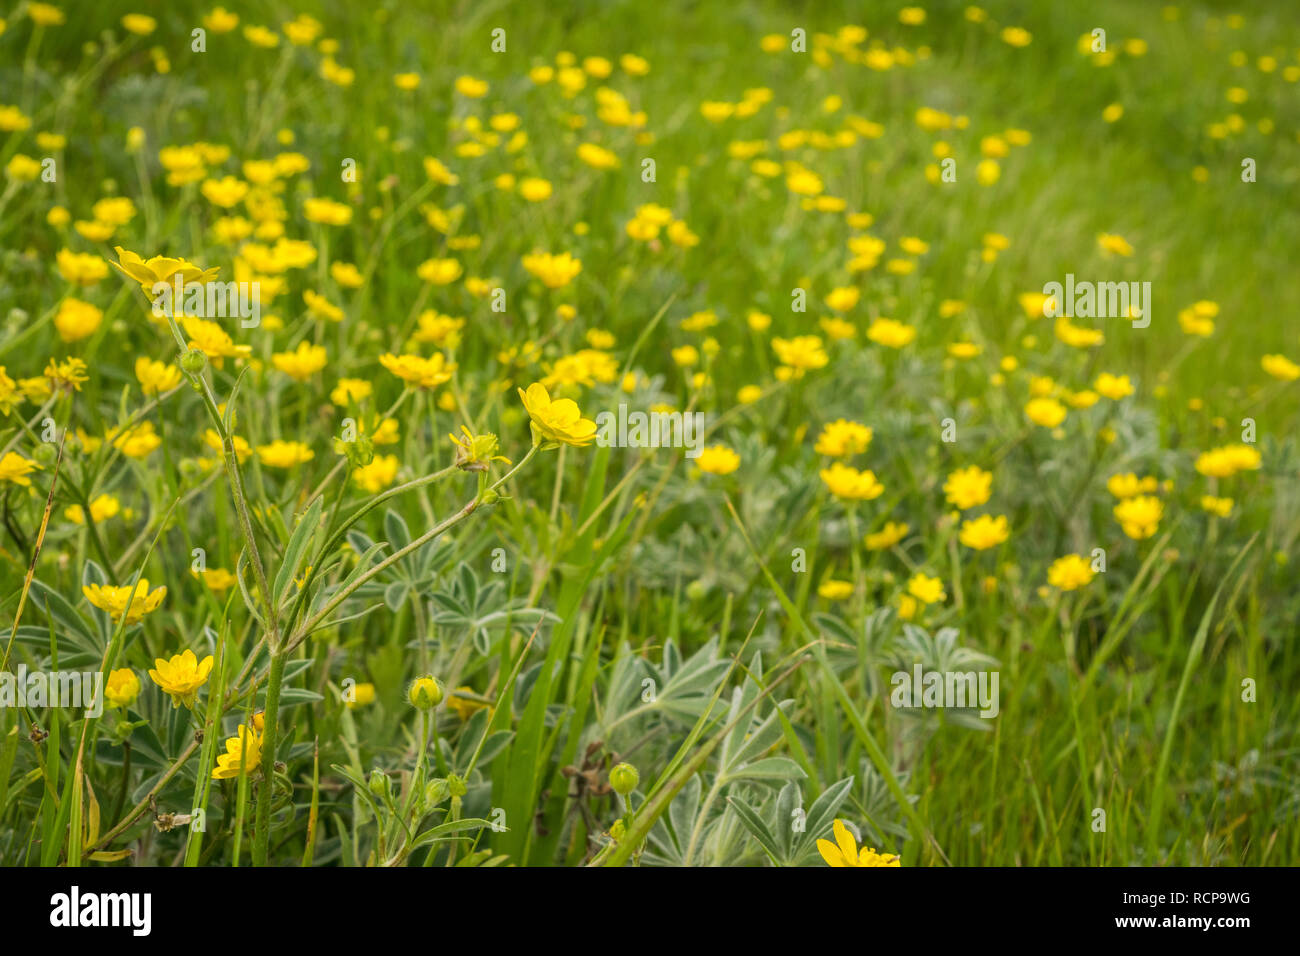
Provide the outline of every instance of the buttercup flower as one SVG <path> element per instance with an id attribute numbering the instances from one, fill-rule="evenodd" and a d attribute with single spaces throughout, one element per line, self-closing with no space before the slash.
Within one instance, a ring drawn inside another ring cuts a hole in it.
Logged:
<path id="1" fill-rule="evenodd" d="M 834 843 L 824 839 L 817 839 L 817 847 L 826 863 L 833 867 L 901 867 L 901 861 L 897 855 L 879 853 L 873 848 L 864 847 L 859 851 L 856 839 L 841 819 L 836 819 L 833 823 Z"/>
<path id="2" fill-rule="evenodd" d="M 552 400 L 545 386 L 540 383 L 533 383 L 527 390 L 517 389 L 531 420 L 535 444 L 557 443 L 578 446 L 588 445 L 594 440 L 596 432 L 596 422 L 582 418 L 580 410 L 575 402 L 569 399 Z"/>
<path id="3" fill-rule="evenodd" d="M 160 658 L 155 660 L 155 668 L 148 671 L 150 679 L 172 698 L 174 707 L 184 706 L 188 708 L 193 706 L 198 690 L 208 679 L 215 659 L 210 654 L 200 662 L 192 650 L 186 650 L 165 660 Z"/>
<path id="4" fill-rule="evenodd" d="M 94 607 L 109 613 L 115 623 L 125 616 L 127 625 L 139 623 L 145 615 L 154 611 L 160 606 L 167 593 L 167 587 L 161 586 L 150 592 L 148 580 L 142 577 L 137 582 L 133 593 L 130 586 L 88 585 L 82 587 L 83 594 Z"/>

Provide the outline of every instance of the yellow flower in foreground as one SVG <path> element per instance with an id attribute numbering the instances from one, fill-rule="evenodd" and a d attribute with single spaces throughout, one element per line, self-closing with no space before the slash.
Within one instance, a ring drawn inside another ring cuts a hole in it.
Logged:
<path id="1" fill-rule="evenodd" d="M 711 474 L 720 475 L 727 475 L 733 473 L 739 468 L 741 461 L 740 456 L 732 449 L 723 445 L 715 445 L 702 448 L 696 463 L 700 471 Z"/>
<path id="2" fill-rule="evenodd" d="M 832 825 L 836 843 L 823 839 L 817 839 L 817 847 L 826 863 L 832 867 L 901 867 L 901 861 L 897 855 L 877 853 L 874 848 L 863 847 L 859 853 L 856 840 L 842 820 L 836 819 Z"/>
<path id="3" fill-rule="evenodd" d="M 832 494 L 841 499 L 848 500 L 870 500 L 880 496 L 885 490 L 872 471 L 868 470 L 862 471 L 835 461 L 830 468 L 821 470 L 820 476 Z"/>
<path id="4" fill-rule="evenodd" d="M 457 366 L 446 362 L 445 356 L 441 353 L 437 353 L 429 358 L 409 354 L 397 355 L 387 353 L 379 357 L 381 364 L 390 372 L 405 381 L 422 388 L 431 389 L 450 381 L 451 377 Z"/>
<path id="5" fill-rule="evenodd" d="M 137 254 L 117 245 L 115 249 L 120 261 L 113 264 L 121 273 L 138 282 L 147 295 L 156 282 L 174 283 L 174 277 L 179 273 L 183 286 L 193 283 L 204 284 L 214 279 L 219 271 L 217 267 L 204 270 L 184 259 L 158 256 L 145 260 Z"/>
<path id="6" fill-rule="evenodd" d="M 594 440 L 597 427 L 594 421 L 582 418 L 581 411 L 572 399 L 552 400 L 545 386 L 535 381 L 526 391 L 518 388 L 518 393 L 530 417 L 535 445 L 550 442 L 580 446 L 587 446 Z"/>
<path id="7" fill-rule="evenodd" d="M 1048 584 L 1063 591 L 1071 591 L 1090 583 L 1095 573 L 1087 560 L 1078 554 L 1068 554 L 1054 561 L 1048 571 Z"/>
<path id="8" fill-rule="evenodd" d="M 974 466 L 952 472 L 943 486 L 947 501 L 959 509 L 966 510 L 986 503 L 989 499 L 991 492 L 992 473 Z"/>
<path id="9" fill-rule="evenodd" d="M 225 741 L 225 753 L 218 755 L 217 764 L 212 771 L 212 779 L 234 779 L 239 777 L 242 769 L 245 776 L 251 777 L 259 771 L 262 757 L 262 736 L 259 726 L 264 718 L 259 714 L 254 717 L 254 728 L 239 724 L 236 736 L 229 738 Z"/>
<path id="10" fill-rule="evenodd" d="M 135 701 L 141 690 L 141 683 L 135 672 L 128 667 L 110 672 L 105 687 L 105 697 L 109 705 L 113 707 L 126 708 Z"/>
<path id="11" fill-rule="evenodd" d="M 94 607 L 109 613 L 114 622 L 120 621 L 125 614 L 127 625 L 138 623 L 146 614 L 158 609 L 167 593 L 167 587 L 161 586 L 150 593 L 148 580 L 142 577 L 138 581 L 133 595 L 130 586 L 92 585 L 82 587 L 83 594 Z"/>
<path id="12" fill-rule="evenodd" d="M 983 515 L 973 520 L 964 521 L 959 536 L 962 544 L 975 550 L 986 550 L 1006 541 L 1009 535 L 1007 517 Z"/>
<path id="13" fill-rule="evenodd" d="M 275 440 L 269 444 L 257 446 L 256 451 L 262 465 L 275 468 L 290 468 L 314 458 L 314 452 L 302 442 L 294 441 Z"/>
<path id="14" fill-rule="evenodd" d="M 192 707 L 199 688 L 207 681 L 214 662 L 213 656 L 209 655 L 200 662 L 192 650 L 186 649 L 181 654 L 175 655 L 168 660 L 155 659 L 155 668 L 148 671 L 151 679 L 166 693 L 172 697 L 174 708 L 183 704 L 187 707 Z"/>
<path id="15" fill-rule="evenodd" d="M 0 460 L 0 482 L 9 482 L 26 487 L 32 485 L 29 476 L 34 470 L 39 470 L 43 467 L 15 452 L 7 452 Z"/>
<path id="16" fill-rule="evenodd" d="M 1163 503 L 1154 496 L 1139 495 L 1122 499 L 1113 509 L 1114 515 L 1120 523 L 1126 535 L 1136 540 L 1150 538 L 1155 532 L 1163 514 Z"/>
<path id="17" fill-rule="evenodd" d="M 447 285 L 459 278 L 463 273 L 463 267 L 459 261 L 453 258 L 434 258 L 424 261 L 417 269 L 417 275 L 421 280 L 436 285 Z"/>

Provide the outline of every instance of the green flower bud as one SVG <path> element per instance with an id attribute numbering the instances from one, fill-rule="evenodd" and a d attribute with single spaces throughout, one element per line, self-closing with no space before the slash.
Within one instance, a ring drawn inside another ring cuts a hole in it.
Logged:
<path id="1" fill-rule="evenodd" d="M 201 372 L 205 366 L 207 361 L 205 353 L 198 349 L 190 348 L 181 356 L 180 363 L 183 370 L 192 375 Z"/>
<path id="2" fill-rule="evenodd" d="M 463 797 L 467 792 L 467 786 L 464 780 L 453 774 L 448 776 L 447 781 L 448 788 L 451 795 L 456 798 Z"/>
<path id="3" fill-rule="evenodd" d="M 388 795 L 390 784 L 387 774 L 378 769 L 374 769 L 371 773 L 368 782 L 370 791 L 373 795 L 382 799 Z"/>
<path id="4" fill-rule="evenodd" d="M 437 706 L 443 698 L 443 690 L 437 681 L 430 675 L 426 675 L 415 680 L 408 691 L 408 699 L 412 705 L 421 710 L 426 710 Z"/>
<path id="5" fill-rule="evenodd" d="M 609 835 L 613 841 L 617 843 L 622 840 L 626 832 L 626 827 L 623 820 L 619 819 L 609 828 Z"/>
<path id="6" fill-rule="evenodd" d="M 609 780 L 611 785 L 616 792 L 623 796 L 630 794 L 636 787 L 639 782 L 639 773 L 633 765 L 623 762 L 612 768 L 609 774 Z"/>

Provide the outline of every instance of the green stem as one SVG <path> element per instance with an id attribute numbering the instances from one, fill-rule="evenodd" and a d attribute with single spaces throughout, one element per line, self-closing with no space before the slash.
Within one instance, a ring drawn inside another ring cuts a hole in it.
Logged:
<path id="1" fill-rule="evenodd" d="M 272 652 L 268 681 L 262 745 L 262 779 L 257 803 L 252 861 L 254 866 L 265 866 L 267 861 L 276 749 L 278 744 L 278 716 L 280 691 L 284 673 L 287 651 L 277 649 Z"/>

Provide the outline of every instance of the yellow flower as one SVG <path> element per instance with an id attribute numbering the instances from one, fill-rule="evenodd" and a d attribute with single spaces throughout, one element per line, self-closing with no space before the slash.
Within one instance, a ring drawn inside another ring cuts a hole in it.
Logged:
<path id="1" fill-rule="evenodd" d="M 1005 27 L 1000 34 L 1002 40 L 1009 45 L 1016 47 L 1023 47 L 1029 45 L 1032 39 L 1032 34 L 1028 31 L 1020 27 Z"/>
<path id="2" fill-rule="evenodd" d="M 582 262 L 567 252 L 557 255 L 536 252 L 521 258 L 524 268 L 539 279 L 550 289 L 557 289 L 569 284 L 582 270 Z"/>
<path id="3" fill-rule="evenodd" d="M 1126 535 L 1136 540 L 1146 539 L 1153 535 L 1163 514 L 1163 504 L 1157 497 L 1140 495 L 1122 499 L 1113 510 Z"/>
<path id="4" fill-rule="evenodd" d="M 916 337 L 916 328 L 889 318 L 877 318 L 869 326 L 866 335 L 873 342 L 888 347 L 898 349 L 910 344 Z"/>
<path id="5" fill-rule="evenodd" d="M 157 609 L 161 604 L 167 593 L 167 587 L 161 586 L 150 592 L 148 580 L 142 577 L 138 580 L 134 593 L 129 585 L 120 587 L 96 584 L 82 587 L 83 594 L 94 607 L 109 613 L 114 622 L 120 621 L 125 615 L 127 625 L 139 623 L 145 615 Z"/>
<path id="6" fill-rule="evenodd" d="M 845 600 L 853 594 L 853 584 L 848 581 L 833 579 L 827 579 L 820 584 L 818 588 L 819 595 L 830 600 Z"/>
<path id="7" fill-rule="evenodd" d="M 517 189 L 520 195 L 529 202 L 540 202 L 550 197 L 553 191 L 553 185 L 545 179 L 534 177 L 527 177 L 519 181 Z"/>
<path id="8" fill-rule="evenodd" d="M 314 459 L 314 452 L 302 442 L 294 441 L 276 440 L 267 445 L 257 446 L 256 451 L 260 461 L 264 466 L 276 468 L 290 468 Z"/>
<path id="9" fill-rule="evenodd" d="M 458 717 L 463 721 L 467 720 L 477 711 L 489 706 L 486 702 L 476 699 L 479 695 L 469 686 L 463 686 L 456 689 L 456 691 L 447 696 L 447 703 L 449 708 L 457 713 Z"/>
<path id="10" fill-rule="evenodd" d="M 41 470 L 42 466 L 14 452 L 6 452 L 0 460 L 0 482 L 9 482 L 25 487 L 32 485 L 29 476 L 34 470 Z"/>
<path id="11" fill-rule="evenodd" d="M 1102 233 L 1097 236 L 1098 246 L 1106 253 L 1119 255 L 1125 257 L 1131 257 L 1134 250 L 1132 245 L 1121 236 L 1116 234 Z"/>
<path id="12" fill-rule="evenodd" d="M 399 469 L 400 463 L 396 455 L 379 455 L 374 457 L 370 464 L 356 468 L 353 472 L 353 481 L 364 490 L 372 494 L 376 494 L 392 485 Z"/>
<path id="13" fill-rule="evenodd" d="M 1221 517 L 1228 517 L 1231 512 L 1234 505 L 1233 499 L 1224 497 L 1218 497 L 1206 495 L 1201 497 L 1200 502 L 1201 509 Z"/>
<path id="14" fill-rule="evenodd" d="M 251 355 L 251 345 L 235 345 L 230 336 L 215 322 L 183 315 L 180 319 L 181 326 L 189 338 L 188 347 L 202 350 L 215 366 L 220 367 L 226 357 L 242 358 Z"/>
<path id="15" fill-rule="evenodd" d="M 62 301 L 54 318 L 55 327 L 64 342 L 70 342 L 86 338 L 93 334 L 100 326 L 103 316 L 102 310 L 92 304 L 75 298 L 69 297 Z"/>
<path id="16" fill-rule="evenodd" d="M 480 80 L 468 75 L 462 75 L 455 80 L 455 88 L 458 93 L 469 98 L 480 98 L 486 95 L 489 90 L 489 85 L 487 81 Z"/>
<path id="17" fill-rule="evenodd" d="M 353 709 L 373 703 L 376 695 L 376 689 L 374 683 L 365 682 L 355 684 L 351 699 L 345 699 L 345 704 L 349 709 Z"/>
<path id="18" fill-rule="evenodd" d="M 907 584 L 907 594 L 926 605 L 933 603 L 940 603 L 946 600 L 946 593 L 942 581 L 936 577 L 931 577 L 919 572 L 911 577 Z"/>
<path id="19" fill-rule="evenodd" d="M 871 500 L 881 495 L 885 489 L 871 470 L 861 471 L 835 461 L 830 468 L 819 471 L 820 476 L 832 494 L 843 500 Z"/>
<path id="20" fill-rule="evenodd" d="M 1300 378 L 1300 366 L 1279 354 L 1270 354 L 1262 357 L 1261 366 L 1266 373 L 1275 378 L 1284 381 L 1293 381 Z"/>
<path id="21" fill-rule="evenodd" d="M 806 335 L 787 339 L 777 337 L 772 339 L 772 346 L 782 364 L 793 370 L 796 376 L 801 375 L 807 370 L 824 368 L 830 360 L 825 350 L 821 338 L 817 336 Z"/>
<path id="22" fill-rule="evenodd" d="M 219 267 L 203 270 L 184 259 L 156 256 L 146 261 L 135 253 L 117 245 L 118 263 L 113 264 L 120 272 L 139 283 L 146 294 L 151 294 L 152 287 L 159 282 L 174 283 L 174 276 L 180 274 L 182 285 L 207 283 L 216 277 Z"/>
<path id="23" fill-rule="evenodd" d="M 1154 476 L 1139 478 L 1134 472 L 1112 475 L 1107 481 L 1107 490 L 1115 497 L 1121 499 L 1135 496 L 1141 494 L 1154 492 L 1159 484 Z"/>
<path id="24" fill-rule="evenodd" d="M 98 496 L 90 502 L 90 514 L 93 521 L 97 523 L 107 520 L 117 514 L 120 510 L 120 503 L 117 498 L 106 493 Z M 84 510 L 80 505 L 74 504 L 65 509 L 64 515 L 73 523 L 81 525 L 85 523 L 85 517 Z"/>
<path id="25" fill-rule="evenodd" d="M 137 698 L 141 690 L 141 683 L 135 672 L 128 668 L 113 670 L 108 676 L 105 687 L 105 698 L 111 707 L 125 708 L 131 705 Z"/>
<path id="26" fill-rule="evenodd" d="M 984 504 L 990 498 L 992 476 L 991 472 L 985 471 L 975 465 L 964 469 L 959 469 L 951 473 L 944 485 L 945 498 L 948 502 L 962 511 Z"/>
<path id="27" fill-rule="evenodd" d="M 28 2 L 27 7 L 27 14 L 37 26 L 55 26 L 65 24 L 66 18 L 62 10 L 54 5 L 42 2 Z"/>
<path id="28" fill-rule="evenodd" d="M 825 298 L 826 305 L 833 310 L 841 312 L 847 312 L 857 305 L 860 297 L 860 290 L 854 286 L 848 286 L 834 288 Z"/>
<path id="29" fill-rule="evenodd" d="M 203 181 L 200 190 L 204 197 L 217 206 L 228 209 L 233 207 L 243 200 L 250 190 L 249 184 L 233 176 L 227 175 L 220 179 L 208 179 Z"/>
<path id="30" fill-rule="evenodd" d="M 1100 373 L 1094 383 L 1095 390 L 1106 397 L 1116 401 L 1134 393 L 1134 389 L 1128 375 L 1116 376 L 1109 373 Z"/>
<path id="31" fill-rule="evenodd" d="M 351 206 L 326 198 L 309 198 L 304 201 L 303 208 L 305 217 L 312 222 L 329 225 L 346 225 L 351 222 L 353 213 Z"/>
<path id="32" fill-rule="evenodd" d="M 1258 470 L 1261 466 L 1261 457 L 1258 451 L 1249 445 L 1241 444 L 1220 447 L 1201 454 L 1196 460 L 1195 467 L 1198 472 L 1209 477 L 1230 477 L 1243 470 Z"/>
<path id="33" fill-rule="evenodd" d="M 380 362 L 390 372 L 405 381 L 422 388 L 431 389 L 450 381 L 452 374 L 457 368 L 456 364 L 447 363 L 445 356 L 439 352 L 428 358 L 409 354 L 397 355 L 387 353 L 380 356 Z"/>
<path id="34" fill-rule="evenodd" d="M 1063 422 L 1067 414 L 1066 407 L 1054 398 L 1039 397 L 1030 400 L 1025 407 L 1026 416 L 1034 423 L 1043 427 L 1054 428 Z"/>
<path id="35" fill-rule="evenodd" d="M 362 379 L 342 378 L 330 394 L 331 401 L 337 406 L 344 407 L 351 403 L 358 403 L 372 395 L 373 387 L 370 382 Z"/>
<path id="36" fill-rule="evenodd" d="M 201 19 L 206 29 L 215 33 L 225 33 L 234 30 L 239 22 L 239 16 L 226 10 L 219 5 Z"/>
<path id="37" fill-rule="evenodd" d="M 723 445 L 715 445 L 702 448 L 695 463 L 701 472 L 723 476 L 733 473 L 739 468 L 741 461 L 740 456 L 732 449 Z"/>
<path id="38" fill-rule="evenodd" d="M 846 457 L 866 451 L 873 437 L 873 430 L 869 427 L 842 418 L 824 426 L 817 440 L 815 447 L 815 453 L 832 457 Z"/>
<path id="39" fill-rule="evenodd" d="M 308 310 L 313 316 L 334 322 L 341 322 L 345 316 L 345 312 L 323 296 L 309 289 L 303 291 L 303 299 Z"/>
<path id="40" fill-rule="evenodd" d="M 98 256 L 73 252 L 65 248 L 56 253 L 56 264 L 61 275 L 65 280 L 81 286 L 94 285 L 108 275 L 108 264 Z"/>
<path id="41" fill-rule="evenodd" d="M 255 726 L 251 728 L 242 724 L 238 725 L 237 734 L 225 741 L 225 753 L 218 755 L 217 762 L 211 773 L 212 779 L 235 779 L 240 776 L 242 767 L 243 774 L 249 778 L 260 772 L 262 756 L 262 735 L 258 726 L 264 718 L 259 714 L 254 717 Z"/>
<path id="42" fill-rule="evenodd" d="M 596 425 L 594 421 L 582 418 L 580 409 L 574 401 L 569 399 L 552 400 L 545 386 L 539 382 L 535 382 L 526 390 L 518 389 L 518 393 L 530 417 L 535 444 L 558 443 L 573 445 L 579 447 L 588 445 L 595 439 Z"/>
<path id="43" fill-rule="evenodd" d="M 417 269 L 417 275 L 421 280 L 436 285 L 447 285 L 459 278 L 463 272 L 463 268 L 460 262 L 453 258 L 434 258 L 425 261 Z"/>
<path id="44" fill-rule="evenodd" d="M 1087 560 L 1080 555 L 1072 553 L 1064 556 L 1053 562 L 1048 571 L 1048 584 L 1063 591 L 1071 591 L 1090 583 L 1095 573 Z"/>
<path id="45" fill-rule="evenodd" d="M 327 359 L 326 349 L 303 340 L 294 352 L 274 353 L 272 359 L 274 366 L 298 382 L 303 382 L 325 366 Z"/>
<path id="46" fill-rule="evenodd" d="M 596 144 L 587 142 L 580 145 L 577 151 L 578 158 L 583 162 L 592 167 L 601 170 L 610 170 L 619 167 L 619 159 L 615 153 Z"/>
<path id="47" fill-rule="evenodd" d="M 983 515 L 973 520 L 964 521 L 959 536 L 962 544 L 975 550 L 985 550 L 1005 542 L 1009 536 L 1007 517 Z"/>
<path id="48" fill-rule="evenodd" d="M 866 547 L 870 550 L 883 550 L 892 547 L 900 542 L 908 533 L 910 529 L 907 524 L 890 521 L 879 531 L 866 535 L 864 540 Z"/>
<path id="49" fill-rule="evenodd" d="M 8 177 L 14 180 L 22 182 L 34 182 L 42 171 L 42 164 L 34 158 L 21 153 L 16 153 L 6 165 L 5 170 Z"/>
<path id="50" fill-rule="evenodd" d="M 836 819 L 832 825 L 836 843 L 823 839 L 817 839 L 817 846 L 824 860 L 830 867 L 901 867 L 901 861 L 897 855 L 877 853 L 874 848 L 863 847 L 859 853 L 856 840 L 842 820 Z"/>

